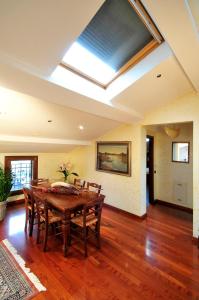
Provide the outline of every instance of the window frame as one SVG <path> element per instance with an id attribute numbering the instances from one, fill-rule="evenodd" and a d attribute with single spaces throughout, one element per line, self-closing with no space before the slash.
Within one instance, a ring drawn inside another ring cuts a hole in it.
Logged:
<path id="1" fill-rule="evenodd" d="M 138 63 L 146 56 L 159 46 L 164 40 L 162 36 L 153 21 L 144 7 L 140 0 L 127 0 L 130 4 L 132 8 L 136 12 L 138 16 L 149 31 L 153 37 L 153 40 L 148 43 L 145 47 L 132 56 L 129 61 L 126 62 L 118 71 L 115 75 L 107 84 L 103 84 L 92 77 L 79 70 L 63 61 L 60 62 L 59 66 L 60 66 L 73 73 L 89 81 L 106 90 L 113 81 L 114 81 L 123 74 L 125 73 L 131 68 Z"/>
<path id="2" fill-rule="evenodd" d="M 29 160 L 31 160 L 33 163 L 33 171 L 32 169 L 33 175 L 33 180 L 39 179 L 38 178 L 38 156 L 5 156 L 5 162 L 4 167 L 5 165 L 5 171 L 7 170 L 11 170 L 11 161 Z M 22 194 L 22 190 L 16 190 L 18 191 L 13 191 L 9 194 L 12 196 L 14 195 L 18 195 Z"/>

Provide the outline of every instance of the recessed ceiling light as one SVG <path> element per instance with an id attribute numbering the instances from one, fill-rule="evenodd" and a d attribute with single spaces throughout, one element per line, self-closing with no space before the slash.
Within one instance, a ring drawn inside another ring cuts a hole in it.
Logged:
<path id="1" fill-rule="evenodd" d="M 83 125 L 79 125 L 79 127 L 77 127 L 81 130 L 84 130 L 84 126 Z"/>
<path id="2" fill-rule="evenodd" d="M 48 120 L 48 123 L 52 123 L 52 120 Z"/>
<path id="3" fill-rule="evenodd" d="M 159 73 L 159 74 L 156 75 L 157 78 L 159 78 L 163 75 Z"/>

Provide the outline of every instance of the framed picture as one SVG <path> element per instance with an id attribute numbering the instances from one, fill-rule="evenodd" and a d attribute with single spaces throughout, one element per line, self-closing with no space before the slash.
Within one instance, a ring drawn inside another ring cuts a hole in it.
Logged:
<path id="1" fill-rule="evenodd" d="M 131 163 L 130 159 L 131 147 L 131 142 L 127 141 L 123 142 L 123 141 L 119 142 L 97 142 L 97 153 L 96 166 L 96 170 L 99 171 L 107 172 L 121 175 L 130 176 L 131 176 Z"/>

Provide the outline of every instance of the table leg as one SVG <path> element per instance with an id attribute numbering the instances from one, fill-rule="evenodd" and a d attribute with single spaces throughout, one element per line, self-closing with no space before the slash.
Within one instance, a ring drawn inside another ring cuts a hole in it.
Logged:
<path id="1" fill-rule="evenodd" d="M 64 217 L 62 221 L 63 235 L 63 247 L 64 257 L 66 257 L 68 248 L 68 239 L 70 235 L 70 212 L 65 211 Z"/>
<path id="2" fill-rule="evenodd" d="M 29 229 L 29 236 L 31 237 L 32 236 L 34 223 L 35 215 L 34 209 L 32 209 L 31 216 L 30 215 Z"/>

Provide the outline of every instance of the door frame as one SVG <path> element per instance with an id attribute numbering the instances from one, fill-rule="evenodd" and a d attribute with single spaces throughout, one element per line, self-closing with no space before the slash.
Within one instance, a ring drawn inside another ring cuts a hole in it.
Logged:
<path id="1" fill-rule="evenodd" d="M 154 195 L 154 136 L 148 135 L 145 137 L 149 138 L 149 167 L 148 184 L 147 182 L 149 189 L 149 203 L 151 204 L 155 204 Z"/>

